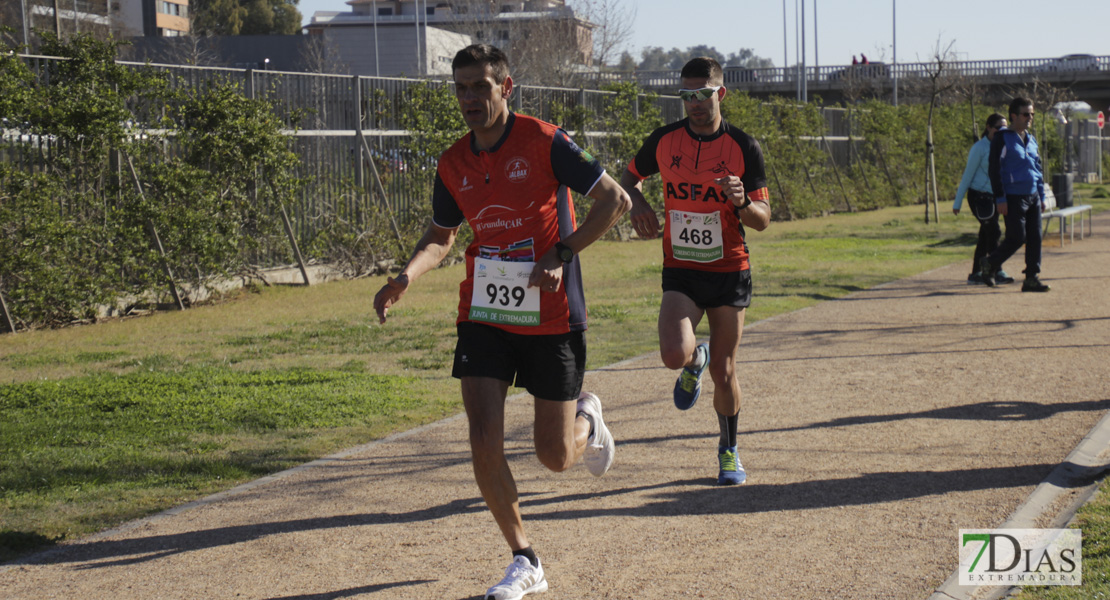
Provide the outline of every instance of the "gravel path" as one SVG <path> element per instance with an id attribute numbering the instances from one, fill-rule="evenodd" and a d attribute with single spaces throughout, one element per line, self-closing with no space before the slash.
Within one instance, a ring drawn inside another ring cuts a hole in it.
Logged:
<path id="1" fill-rule="evenodd" d="M 1049 294 L 1021 294 L 1018 284 L 992 289 L 964 285 L 967 261 L 747 327 L 739 363 L 745 400 L 741 415 L 741 458 L 749 472 L 748 483 L 738 488 L 716 488 L 716 421 L 708 398 L 684 414 L 669 399 L 675 376 L 652 354 L 588 373 L 586 387 L 600 396 L 619 450 L 614 468 L 603 478 L 592 478 L 581 465 L 562 475 L 546 472 L 531 453 L 531 402 L 517 396 L 509 403 L 508 446 L 530 536 L 545 564 L 552 589 L 536 598 L 926 599 L 957 566 L 957 529 L 998 527 L 1110 409 L 1107 365 L 1110 318 L 1110 215 L 1095 217 L 1095 237 L 1045 251 L 1044 280 L 1054 288 Z M 224 599 L 475 599 L 500 577 L 509 555 L 472 481 L 464 418 L 455 417 L 302 467 L 0 568 L 0 598 Z M 1020 273 L 1020 255 L 1006 266 Z"/>

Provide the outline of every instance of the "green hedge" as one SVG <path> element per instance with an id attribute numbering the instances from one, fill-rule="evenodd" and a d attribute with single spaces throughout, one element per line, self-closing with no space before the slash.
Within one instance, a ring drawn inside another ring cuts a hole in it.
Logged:
<path id="1" fill-rule="evenodd" d="M 48 34 L 42 52 L 66 59 L 49 63 L 49 72 L 36 77 L 17 55 L 0 53 L 0 113 L 10 129 L 19 130 L 21 143 L 8 145 L 8 160 L 0 164 L 0 287 L 16 327 L 52 326 L 94 316 L 99 305 L 115 305 L 120 298 L 166 299 L 170 272 L 176 284 L 200 288 L 248 268 L 249 258 L 263 252 L 289 253 L 278 216 L 281 203 L 294 199 L 300 182 L 290 174 L 297 162 L 270 104 L 249 99 L 234 85 L 217 82 L 192 90 L 172 91 L 163 75 L 152 69 L 131 69 L 115 64 L 116 45 L 78 35 L 63 43 Z M 143 133 L 146 128 L 166 129 L 173 135 L 173 146 Z M 156 115 L 138 128 L 134 114 Z M 156 233 L 166 254 L 161 256 L 154 241 Z"/>
<path id="2" fill-rule="evenodd" d="M 67 59 L 48 63 L 49 73 L 33 74 L 16 54 L 0 52 L 0 117 L 32 142 L 7 146 L 0 170 L 0 289 L 17 328 L 52 326 L 94 317 L 98 306 L 118 304 L 120 297 L 168 302 L 168 276 L 195 289 L 256 268 L 251 265 L 294 262 L 282 227 L 281 210 L 296 203 L 306 182 L 296 178 L 300 159 L 281 130 L 296 123 L 300 114 L 283 123 L 280 108 L 250 97 L 236 84 L 218 80 L 185 89 L 172 87 L 165 74 L 153 69 L 133 69 L 114 63 L 117 44 L 79 35 L 63 42 L 48 36 L 41 52 Z M 825 117 L 816 103 L 800 104 L 785 98 L 763 101 L 732 91 L 721 107 L 726 118 L 757 138 L 763 146 L 775 219 L 791 219 L 925 202 L 925 136 L 928 106 L 892 106 L 874 101 L 846 108 L 853 138 L 848 160 L 831 161 Z M 344 206 L 330 206 L 331 214 L 313 215 L 314 233 L 299 241 L 306 256 L 339 264 L 349 273 L 360 274 L 404 261 L 425 226 L 428 204 L 399 219 L 379 199 L 378 209 L 358 222 L 343 218 Z M 634 82 L 609 86 L 614 95 L 598 108 L 555 106 L 554 120 L 569 131 L 608 131 L 610 137 L 575 136 L 617 178 L 649 132 L 663 123 L 658 109 Z M 450 86 L 432 82 L 412 88 L 398 121 L 413 133 L 404 150 L 429 164 L 465 130 Z M 1001 107 L 936 106 L 933 125 L 941 204 L 951 201 L 974 137 L 972 113 L 980 120 Z M 420 167 L 402 175 L 411 197 L 430 198 L 434 168 Z M 1061 143 L 1053 126 L 1041 142 L 1053 173 Z M 369 192 L 351 182 L 341 201 L 362 205 Z M 657 177 L 645 184 L 645 195 L 659 210 L 663 206 Z M 144 135 L 143 129 L 166 129 L 168 137 Z M 162 257 L 153 243 L 155 231 L 166 253 Z M 579 214 L 589 210 L 590 198 L 580 199 Z M 464 227 L 457 250 L 470 239 Z"/>

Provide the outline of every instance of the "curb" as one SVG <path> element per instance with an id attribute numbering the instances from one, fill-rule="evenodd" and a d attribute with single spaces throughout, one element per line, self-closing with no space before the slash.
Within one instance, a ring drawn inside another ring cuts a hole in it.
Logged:
<path id="1" fill-rule="evenodd" d="M 1053 529 L 1066 527 L 1073 519 L 1078 510 L 1095 495 L 1103 478 L 1110 470 L 1110 413 L 1106 413 L 1064 461 L 1056 466 L 999 528 L 1008 529 L 1049 528 Z M 1000 600 L 1018 588 L 1009 586 L 967 586 L 959 584 L 958 569 L 930 596 L 928 600 Z M 1053 512 L 1053 507 L 1058 505 L 1058 509 Z"/>

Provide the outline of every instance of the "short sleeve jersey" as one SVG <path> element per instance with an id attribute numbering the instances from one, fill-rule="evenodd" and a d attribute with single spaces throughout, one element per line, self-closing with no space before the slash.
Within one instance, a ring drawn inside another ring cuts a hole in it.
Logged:
<path id="1" fill-rule="evenodd" d="M 479 151 L 474 144 L 472 133 L 466 135 L 445 152 L 439 160 L 433 195 L 433 223 L 444 228 L 456 228 L 465 220 L 473 230 L 474 239 L 466 251 L 466 279 L 461 283 L 458 322 L 468 321 L 474 284 L 475 257 L 505 261 L 534 262 L 577 228 L 571 190 L 586 195 L 605 173 L 598 161 L 574 143 L 566 132 L 556 126 L 534 118 L 511 113 L 503 137 L 488 151 Z M 540 323 L 536 326 L 501 324 L 492 325 L 511 332 L 528 335 L 546 335 L 586 330 L 586 309 L 578 256 L 563 268 L 563 285 L 558 293 L 540 293 Z"/>
<path id="2" fill-rule="evenodd" d="M 730 175 L 740 176 L 747 195 L 751 200 L 767 200 L 768 194 L 762 150 L 754 138 L 724 121 L 718 131 L 708 136 L 702 136 L 689 129 L 688 118 L 656 130 L 648 137 L 627 170 L 641 180 L 660 172 L 664 186 L 665 214 L 664 235 L 664 266 L 716 272 L 747 270 L 749 266 L 744 228 L 739 218 L 739 210 L 721 192 L 713 180 Z M 691 233 L 681 227 L 683 213 L 702 213 L 707 224 L 718 213 L 722 235 L 721 256 L 708 262 L 675 258 L 671 236 L 685 236 Z"/>

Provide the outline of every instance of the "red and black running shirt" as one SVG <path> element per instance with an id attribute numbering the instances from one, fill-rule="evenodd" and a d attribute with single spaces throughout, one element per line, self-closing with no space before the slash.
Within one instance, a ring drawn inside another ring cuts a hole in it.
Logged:
<path id="1" fill-rule="evenodd" d="M 577 228 L 570 190 L 587 195 L 605 172 L 596 159 L 576 145 L 566 132 L 554 125 L 531 117 L 510 113 L 505 133 L 490 151 L 479 151 L 470 132 L 440 156 L 432 199 L 434 224 L 451 230 L 468 221 L 475 238 L 466 251 L 467 278 L 461 283 L 458 322 L 468 321 L 474 282 L 474 260 L 477 256 L 504 261 L 534 262 Z M 577 257 L 563 268 L 563 287 L 558 293 L 540 293 L 540 323 L 537 327 L 502 324 L 492 325 L 514 333 L 533 335 L 557 334 L 586 329 L 586 312 L 580 265 Z"/>
<path id="2" fill-rule="evenodd" d="M 739 210 L 724 196 L 713 180 L 730 175 L 740 176 L 747 195 L 751 200 L 768 200 L 768 194 L 762 149 L 754 138 L 724 121 L 718 131 L 708 136 L 702 136 L 690 130 L 687 118 L 656 130 L 647 138 L 627 170 L 641 180 L 660 172 L 663 181 L 666 212 L 664 230 L 664 266 L 716 272 L 747 270 L 749 266 L 744 228 L 739 219 Z M 723 238 L 723 257 L 709 262 L 697 262 L 675 258 L 672 249 L 672 233 L 673 211 L 692 213 L 710 213 L 719 212 Z"/>

